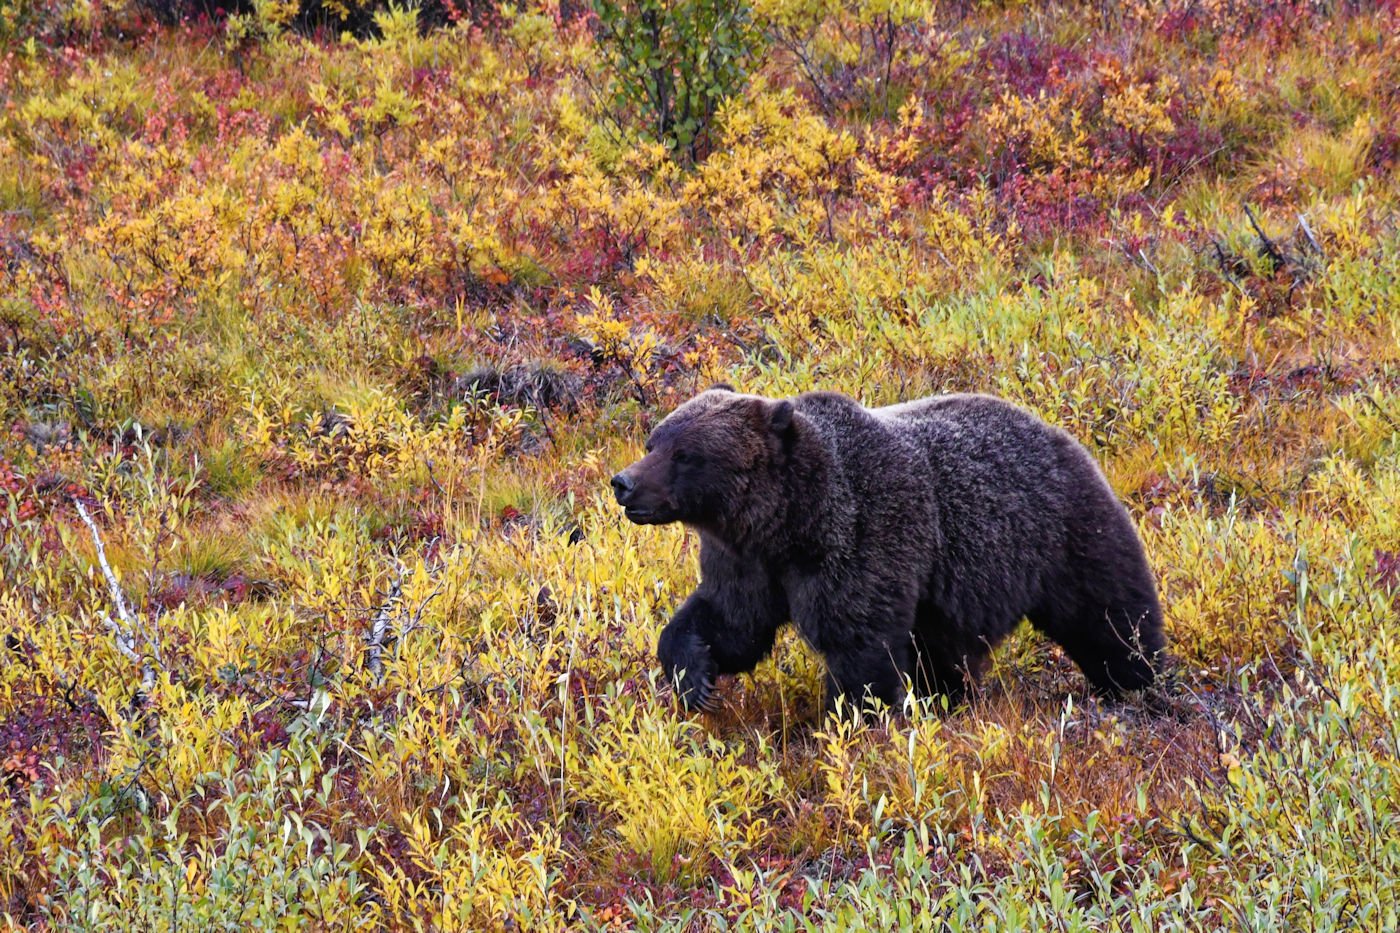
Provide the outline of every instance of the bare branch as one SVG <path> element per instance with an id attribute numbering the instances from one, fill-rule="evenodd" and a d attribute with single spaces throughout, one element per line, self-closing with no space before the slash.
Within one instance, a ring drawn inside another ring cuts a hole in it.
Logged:
<path id="1" fill-rule="evenodd" d="M 1299 226 L 1303 233 L 1309 245 L 1318 256 L 1324 256 L 1324 252 L 1309 224 L 1304 214 L 1298 214 L 1298 220 Z"/>
<path id="2" fill-rule="evenodd" d="M 156 674 L 150 659 L 137 651 L 137 638 L 138 632 L 150 649 L 156 663 L 165 668 L 155 637 L 142 624 L 131 608 L 106 556 L 105 547 L 97 525 L 81 500 L 74 496 L 74 503 L 78 514 L 89 530 L 95 545 L 97 561 L 107 584 L 112 602 L 120 622 L 107 615 L 103 617 L 104 623 L 112 633 L 119 652 L 140 666 L 141 680 L 138 702 L 150 694 L 155 686 Z"/>
<path id="3" fill-rule="evenodd" d="M 129 629 L 113 620 L 110 615 L 103 615 L 103 622 L 112 634 L 118 651 L 141 667 L 141 685 L 138 697 L 149 696 L 155 685 L 155 670 L 149 659 L 136 652 L 136 638 Z"/>
<path id="4" fill-rule="evenodd" d="M 372 620 L 370 633 L 367 639 L 367 653 L 366 664 L 377 682 L 383 675 L 382 653 L 390 634 L 390 625 L 397 614 L 396 610 L 402 596 L 401 578 L 395 577 L 384 600 Z"/>
<path id="5" fill-rule="evenodd" d="M 1242 292 L 1244 292 L 1243 286 L 1230 269 L 1231 261 L 1220 241 L 1212 237 L 1211 242 L 1218 265 L 1222 274 L 1226 280 Z"/>
<path id="6" fill-rule="evenodd" d="M 1244 208 L 1246 216 L 1260 241 L 1266 255 L 1270 260 L 1275 270 L 1287 268 L 1289 264 L 1288 259 L 1262 229 L 1250 207 L 1246 204 Z"/>
<path id="7" fill-rule="evenodd" d="M 128 604 L 118 581 L 107 559 L 104 544 L 97 525 L 80 499 L 74 497 L 74 503 L 79 516 L 87 526 L 95 544 L 98 563 L 107 583 L 113 604 L 120 619 L 130 629 L 136 628 L 134 615 Z"/>

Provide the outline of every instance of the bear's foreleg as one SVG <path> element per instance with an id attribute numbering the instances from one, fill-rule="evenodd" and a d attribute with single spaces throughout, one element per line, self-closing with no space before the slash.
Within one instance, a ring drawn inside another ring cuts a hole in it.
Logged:
<path id="1" fill-rule="evenodd" d="M 712 606 L 702 598 L 693 594 L 680 608 L 660 635 L 656 654 L 667 679 L 684 705 L 690 709 L 703 708 L 709 704 L 717 667 L 711 648 L 714 630 L 722 620 Z"/>
<path id="2" fill-rule="evenodd" d="M 690 709 L 709 709 L 713 707 L 714 678 L 719 674 L 736 674 L 750 671 L 771 652 L 780 620 L 757 617 L 754 606 L 737 606 L 728 612 L 722 611 L 719 605 L 722 600 L 696 592 L 685 601 L 660 636 L 657 653 L 664 672 L 685 706 Z"/>

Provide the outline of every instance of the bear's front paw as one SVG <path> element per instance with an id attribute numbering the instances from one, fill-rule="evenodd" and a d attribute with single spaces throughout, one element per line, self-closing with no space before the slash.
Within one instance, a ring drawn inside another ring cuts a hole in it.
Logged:
<path id="1" fill-rule="evenodd" d="M 708 647 L 693 630 L 679 628 L 673 625 L 663 630 L 658 647 L 657 654 L 668 681 L 686 708 L 692 710 L 716 711 L 718 704 L 713 691 L 717 667 Z"/>

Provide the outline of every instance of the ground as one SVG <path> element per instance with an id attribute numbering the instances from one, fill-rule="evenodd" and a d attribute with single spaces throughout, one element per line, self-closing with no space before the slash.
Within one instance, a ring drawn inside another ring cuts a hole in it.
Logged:
<path id="1" fill-rule="evenodd" d="M 647 137 L 646 104 L 612 93 L 618 61 L 575 6 L 445 7 L 427 31 L 402 11 L 338 35 L 333 4 L 305 21 L 270 3 L 231 21 L 125 4 L 16 3 L 0 7 L 0 650 L 0 915 L 33 928 L 227 928 L 307 922 L 317 927 L 791 929 L 894 928 L 940 917 L 955 928 L 1394 928 L 1400 899 L 1400 281 L 1400 14 L 1391 2 L 754 5 L 765 50 L 694 143 L 672 151 Z M 879 405 L 940 391 L 990 391 L 1074 432 L 1098 459 L 1138 525 L 1160 584 L 1172 657 L 1166 685 L 1136 702 L 1100 704 L 1065 657 L 1023 626 L 965 709 L 918 707 L 867 725 L 820 720 L 820 662 L 790 636 L 755 674 L 724 684 L 717 713 L 686 715 L 662 687 L 653 655 L 658 630 L 696 579 L 696 541 L 679 528 L 636 528 L 611 504 L 608 483 L 665 411 L 716 380 L 773 396 L 824 387 Z"/>

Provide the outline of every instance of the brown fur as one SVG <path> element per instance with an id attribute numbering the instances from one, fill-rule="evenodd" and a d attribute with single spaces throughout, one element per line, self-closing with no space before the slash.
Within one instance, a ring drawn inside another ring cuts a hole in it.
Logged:
<path id="1" fill-rule="evenodd" d="M 836 393 L 808 393 L 787 401 L 737 394 L 721 386 L 682 404 L 648 438 L 646 456 L 613 479 L 614 491 L 631 521 L 648 524 L 682 521 L 700 534 L 702 581 L 661 634 L 657 656 L 688 706 L 708 705 L 716 674 L 749 671 L 770 652 L 778 627 L 790 620 L 827 662 L 829 703 L 842 693 L 897 703 L 907 675 L 921 692 L 945 692 L 955 699 L 985 666 L 990 651 L 1024 617 L 1064 647 L 1097 690 L 1110 695 L 1151 684 L 1164 641 L 1156 588 L 1134 526 L 1090 455 L 1068 434 L 1005 402 L 986 396 L 953 394 L 872 410 Z"/>

